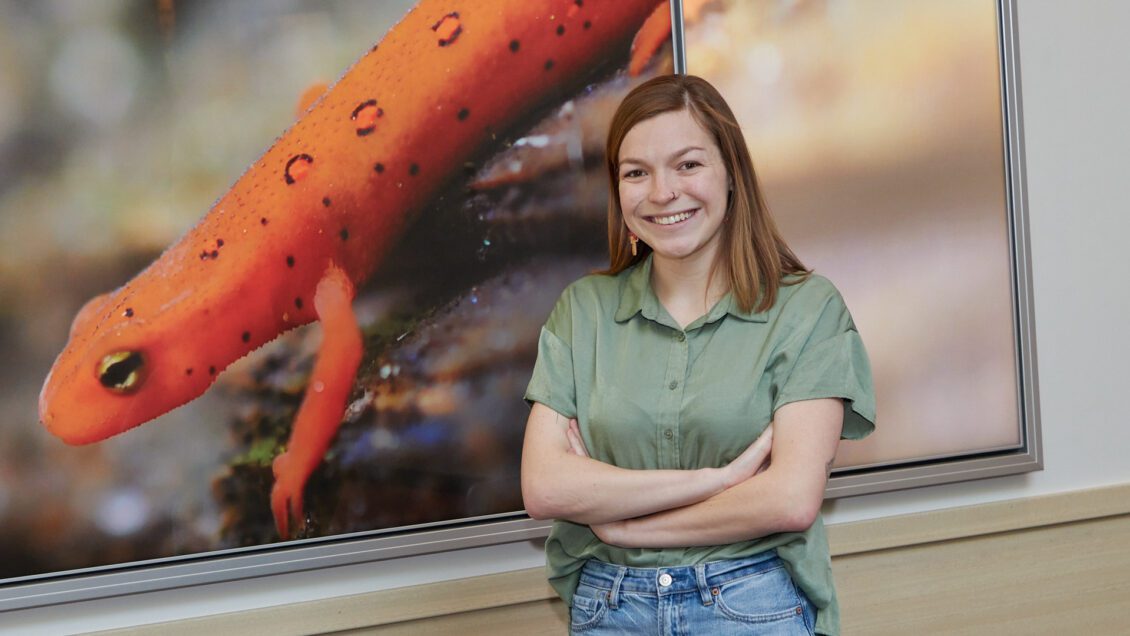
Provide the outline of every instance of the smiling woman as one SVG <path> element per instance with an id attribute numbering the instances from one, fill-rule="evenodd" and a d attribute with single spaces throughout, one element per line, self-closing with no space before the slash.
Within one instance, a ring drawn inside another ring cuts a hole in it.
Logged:
<path id="1" fill-rule="evenodd" d="M 680 266 L 709 271 L 716 261 L 724 217 L 728 211 L 729 176 L 717 145 L 686 109 L 661 114 L 639 123 L 625 135 L 620 149 L 618 183 L 620 207 L 632 237 L 642 241 L 652 249 L 656 263 L 665 263 L 655 271 L 664 271 L 672 260 L 681 262 Z M 712 294 L 715 299 L 722 294 Z"/>
<path id="2" fill-rule="evenodd" d="M 535 518 L 557 518 L 546 544 L 551 583 L 571 606 L 572 627 L 594 634 L 652 633 L 661 622 L 673 631 L 784 634 L 839 633 L 839 619 L 827 544 L 819 510 L 839 438 L 860 439 L 874 429 L 874 399 L 868 357 L 841 296 L 826 279 L 808 272 L 780 238 L 760 194 L 747 149 L 732 113 L 714 87 L 694 76 L 666 76 L 642 84 L 625 98 L 613 119 L 606 148 L 610 185 L 608 216 L 610 269 L 578 280 L 563 292 L 541 333 L 537 362 L 525 397 L 532 405 L 523 448 L 522 486 L 527 512 Z"/>

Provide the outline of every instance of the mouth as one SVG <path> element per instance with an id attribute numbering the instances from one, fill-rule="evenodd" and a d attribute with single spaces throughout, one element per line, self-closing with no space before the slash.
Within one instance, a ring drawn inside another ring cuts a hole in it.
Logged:
<path id="1" fill-rule="evenodd" d="M 684 223 L 696 215 L 700 211 L 696 208 L 691 210 L 679 212 L 671 214 L 650 216 L 644 217 L 648 222 L 663 226 L 672 226 Z"/>

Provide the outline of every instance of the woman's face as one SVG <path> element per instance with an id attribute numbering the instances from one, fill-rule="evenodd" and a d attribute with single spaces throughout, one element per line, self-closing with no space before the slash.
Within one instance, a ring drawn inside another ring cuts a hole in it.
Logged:
<path id="1" fill-rule="evenodd" d="M 697 123 L 686 109 L 665 113 L 638 123 L 624 136 L 618 159 L 618 186 L 621 208 L 627 226 L 639 239 L 651 247 L 657 261 L 684 261 L 705 259 L 701 262 L 713 264 L 721 241 L 721 230 L 727 207 L 729 176 L 718 147 L 711 136 Z"/>

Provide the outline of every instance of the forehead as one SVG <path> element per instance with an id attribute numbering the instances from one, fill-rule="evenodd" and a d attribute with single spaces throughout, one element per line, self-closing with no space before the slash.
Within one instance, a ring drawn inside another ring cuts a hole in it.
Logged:
<path id="1" fill-rule="evenodd" d="M 662 160 L 689 147 L 702 147 L 708 152 L 718 153 L 719 151 L 713 137 L 698 123 L 687 109 L 676 111 L 670 111 L 639 122 L 628 131 L 621 144 L 618 160 Z"/>

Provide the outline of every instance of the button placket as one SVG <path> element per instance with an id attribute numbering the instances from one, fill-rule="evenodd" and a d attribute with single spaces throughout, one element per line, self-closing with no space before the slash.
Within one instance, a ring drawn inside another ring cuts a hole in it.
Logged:
<path id="1" fill-rule="evenodd" d="M 669 339 L 669 351 L 665 382 L 663 386 L 663 394 L 660 398 L 661 414 L 656 423 L 660 450 L 658 467 L 675 469 L 680 467 L 679 431 L 688 356 L 687 334 L 680 330 L 673 328 Z"/>

